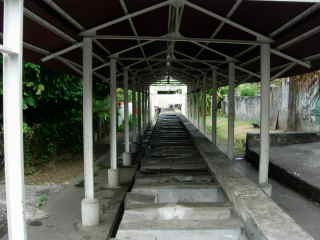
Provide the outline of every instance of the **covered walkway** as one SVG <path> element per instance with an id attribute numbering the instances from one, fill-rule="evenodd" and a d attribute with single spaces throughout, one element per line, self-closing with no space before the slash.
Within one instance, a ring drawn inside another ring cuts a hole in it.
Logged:
<path id="1" fill-rule="evenodd" d="M 106 172 L 108 188 L 116 188 L 120 185 L 117 149 L 116 124 L 116 87 L 124 87 L 125 150 L 122 156 L 123 166 L 132 166 L 131 156 L 142 141 L 142 136 L 152 123 L 151 115 L 149 85 L 156 84 L 182 83 L 188 86 L 187 117 L 198 129 L 205 130 L 205 118 L 202 113 L 206 103 L 200 101 L 201 97 L 208 89 L 212 89 L 212 145 L 202 145 L 203 139 L 192 136 L 200 141 L 199 145 L 195 143 L 213 173 L 235 207 L 241 206 L 247 209 L 242 215 L 241 209 L 236 209 L 245 223 L 252 221 L 258 226 L 257 235 L 250 235 L 251 239 L 300 239 L 311 239 L 277 207 L 267 196 L 271 194 L 271 187 L 268 180 L 269 154 L 269 110 L 270 80 L 280 77 L 303 73 L 318 69 L 320 65 L 319 3 L 311 1 L 297 2 L 289 1 L 225 0 L 221 1 L 167 0 L 129 0 L 95 0 L 90 2 L 73 0 L 56 1 L 52 0 L 3 0 L 1 6 L 3 13 L 3 43 L 0 47 L 3 58 L 3 91 L 4 143 L 7 205 L 8 213 L 8 234 L 10 240 L 23 240 L 27 238 L 24 215 L 24 167 L 22 95 L 22 61 L 30 61 L 44 65 L 54 70 L 63 71 L 82 76 L 83 82 L 83 109 L 84 171 L 85 192 L 81 207 L 83 226 L 94 226 L 100 224 L 99 213 L 102 205 L 95 194 L 93 144 L 92 109 L 92 81 L 101 81 L 110 86 L 111 106 L 110 151 L 110 167 Z M 236 85 L 244 82 L 261 82 L 261 136 L 258 186 L 230 172 L 228 166 L 234 159 L 234 98 Z M 229 84 L 228 143 L 228 159 L 215 149 L 216 138 L 217 87 Z M 133 94 L 134 118 L 138 121 L 130 137 L 128 102 L 128 92 L 129 88 Z M 265 217 L 281 215 L 277 228 L 276 224 L 271 224 L 273 229 L 265 229 L 263 225 Z M 278 228 L 286 220 L 292 223 L 292 231 Z M 190 134 L 195 132 L 190 123 L 183 120 Z M 249 205 L 254 193 L 257 198 Z M 250 233 L 250 225 L 245 225 L 246 230 Z M 265 209 L 261 202 L 272 208 Z M 245 184 L 249 188 L 243 188 L 240 184 Z M 234 183 L 231 187 L 228 183 Z"/>

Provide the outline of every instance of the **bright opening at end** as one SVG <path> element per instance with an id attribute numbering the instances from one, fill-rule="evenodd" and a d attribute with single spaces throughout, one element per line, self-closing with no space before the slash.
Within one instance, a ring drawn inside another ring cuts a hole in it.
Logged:
<path id="1" fill-rule="evenodd" d="M 180 112 L 185 115 L 186 115 L 187 88 L 187 86 L 183 84 L 167 84 L 165 85 L 151 85 L 150 88 L 151 110 L 152 108 L 152 117 L 154 117 L 158 109 L 162 111 L 169 110 L 173 110 L 179 112 Z"/>

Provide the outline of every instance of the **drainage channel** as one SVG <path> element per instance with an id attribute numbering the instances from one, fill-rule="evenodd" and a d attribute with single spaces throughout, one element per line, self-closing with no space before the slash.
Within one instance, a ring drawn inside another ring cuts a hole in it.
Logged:
<path id="1" fill-rule="evenodd" d="M 140 169 L 136 176 L 134 185 L 126 197 L 123 216 L 116 235 L 116 240 L 167 240 L 171 239 L 188 240 L 194 239 L 203 240 L 246 240 L 243 224 L 234 211 L 232 205 L 215 179 L 209 172 L 206 164 L 195 147 L 187 131 L 174 113 L 162 113 L 153 129 L 145 150 L 145 156 L 141 161 Z"/>

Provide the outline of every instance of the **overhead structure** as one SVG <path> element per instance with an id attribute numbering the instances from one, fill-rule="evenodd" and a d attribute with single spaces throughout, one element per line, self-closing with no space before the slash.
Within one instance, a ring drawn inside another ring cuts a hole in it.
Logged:
<path id="1" fill-rule="evenodd" d="M 248 82 L 262 82 L 261 106 L 261 152 L 259 182 L 264 187 L 268 185 L 269 143 L 269 87 L 270 79 L 309 72 L 320 68 L 320 4 L 311 1 L 247 0 L 108 0 L 81 1 L 77 0 L 24 0 L 1 0 L 0 10 L 3 11 L 2 30 L 3 45 L 0 45 L 0 52 L 4 55 L 3 68 L 4 149 L 6 166 L 6 181 L 9 239 L 18 240 L 26 239 L 23 206 L 24 181 L 23 177 L 22 104 L 22 60 L 41 64 L 55 71 L 62 71 L 83 77 L 84 99 L 83 103 L 84 137 L 85 195 L 82 212 L 84 225 L 94 225 L 99 222 L 98 209 L 99 205 L 94 196 L 94 184 L 92 110 L 92 85 L 96 80 L 110 84 L 111 106 L 110 153 L 111 165 L 108 171 L 108 183 L 110 187 L 117 187 L 121 183 L 119 177 L 116 129 L 116 87 L 124 86 L 126 95 L 125 102 L 125 165 L 129 165 L 130 135 L 128 109 L 128 88 L 134 89 L 134 116 L 138 123 L 133 130 L 134 136 L 133 141 L 138 144 L 141 136 L 150 122 L 150 96 L 147 88 L 150 84 L 179 82 L 187 85 L 189 90 L 188 110 L 190 118 L 197 127 L 206 123 L 201 121 L 199 109 L 202 103 L 199 94 L 204 86 L 213 86 L 212 124 L 215 132 L 216 126 L 216 91 L 219 86 L 229 85 L 231 90 L 229 95 L 228 156 L 232 161 L 234 157 L 234 89 L 238 84 Z M 216 143 L 216 133 L 212 132 L 212 141 Z M 91 215 L 94 209 L 96 214 Z"/>
<path id="2" fill-rule="evenodd" d="M 55 70 L 81 74 L 82 37 L 86 36 L 93 39 L 93 63 L 94 77 L 103 81 L 110 81 L 105 68 L 110 66 L 110 57 L 118 56 L 119 60 L 119 68 L 130 67 L 129 74 L 137 72 L 150 82 L 159 80 L 169 75 L 189 85 L 191 78 L 198 78 L 205 74 L 209 77 L 212 67 L 217 67 L 218 86 L 227 85 L 228 63 L 233 60 L 237 74 L 236 84 L 251 81 L 260 81 L 260 69 L 259 62 L 260 56 L 259 45 L 270 42 L 271 50 L 271 76 L 279 77 L 292 75 L 311 71 L 320 67 L 320 52 L 319 3 L 305 2 L 278 1 L 230 0 L 220 1 L 168 0 L 138 1 L 112 0 L 107 3 L 102 0 L 95 0 L 92 4 L 71 0 L 59 1 L 49 0 L 41 1 L 27 0 L 24 4 L 25 26 L 26 30 L 24 36 L 24 60 L 43 64 Z M 117 74 L 117 78 L 123 77 L 123 71 Z M 96 13 L 87 17 L 88 12 Z M 9 49 L 2 49 L 3 53 Z"/>

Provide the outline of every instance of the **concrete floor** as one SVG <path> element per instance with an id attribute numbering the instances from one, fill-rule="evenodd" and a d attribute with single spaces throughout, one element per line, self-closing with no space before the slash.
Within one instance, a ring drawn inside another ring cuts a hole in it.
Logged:
<path id="1" fill-rule="evenodd" d="M 309 233 L 313 236 L 315 240 L 320 240 L 320 230 L 319 226 L 320 214 L 320 205 L 307 199 L 290 189 L 286 187 L 271 179 L 270 182 L 273 188 L 272 199 L 283 209 L 300 225 Z M 244 160 L 238 160 L 235 166 L 236 170 L 247 177 L 256 182 L 258 178 L 257 172 L 249 163 Z"/>

